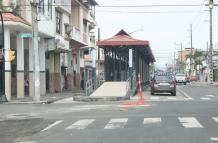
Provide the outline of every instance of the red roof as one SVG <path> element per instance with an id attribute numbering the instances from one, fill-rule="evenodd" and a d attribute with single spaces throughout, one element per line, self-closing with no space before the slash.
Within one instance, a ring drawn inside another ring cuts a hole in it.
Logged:
<path id="1" fill-rule="evenodd" d="M 3 13 L 2 16 L 3 16 L 3 20 L 6 21 L 18 22 L 28 25 L 29 25 L 31 24 L 22 18 L 18 16 L 13 15 L 15 14 L 9 13 Z M 1 21 L 1 16 L 0 19 Z"/>
<path id="2" fill-rule="evenodd" d="M 122 46 L 133 45 L 137 46 L 138 45 L 142 45 L 146 46 L 149 45 L 149 41 L 144 40 L 140 40 L 132 38 L 128 33 L 123 30 L 121 30 L 121 31 L 116 34 L 116 35 L 111 38 L 106 39 L 102 41 L 97 42 L 97 45 L 100 46 Z"/>

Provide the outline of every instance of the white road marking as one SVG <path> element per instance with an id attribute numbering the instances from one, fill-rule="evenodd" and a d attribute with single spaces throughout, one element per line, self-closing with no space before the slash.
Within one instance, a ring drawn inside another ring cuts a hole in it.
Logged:
<path id="1" fill-rule="evenodd" d="M 199 99 L 204 100 L 211 100 L 211 98 L 206 97 L 202 97 Z"/>
<path id="2" fill-rule="evenodd" d="M 120 118 L 118 119 L 111 119 L 109 123 L 103 128 L 106 129 L 111 129 L 124 128 L 124 127 L 126 124 L 128 120 L 127 118 Z"/>
<path id="3" fill-rule="evenodd" d="M 218 137 L 211 137 L 210 140 L 213 141 L 218 141 Z"/>
<path id="4" fill-rule="evenodd" d="M 188 128 L 203 128 L 203 126 L 199 123 L 197 119 L 193 117 L 180 117 L 178 118 L 181 123 L 182 123 L 183 127 Z"/>
<path id="5" fill-rule="evenodd" d="M 47 127 L 40 131 L 42 132 L 47 130 L 63 122 L 63 120 L 58 120 L 60 121 L 57 121 Z"/>
<path id="6" fill-rule="evenodd" d="M 24 142 L 18 142 L 21 143 L 38 143 L 35 141 L 26 141 Z"/>
<path id="7" fill-rule="evenodd" d="M 95 119 L 86 119 L 82 120 L 79 120 L 66 128 L 64 129 L 66 130 L 75 129 L 80 130 L 84 129 L 89 126 L 89 125 L 95 121 Z"/>
<path id="8" fill-rule="evenodd" d="M 218 124 L 218 117 L 213 117 L 213 121 L 214 119 Z"/>
<path id="9" fill-rule="evenodd" d="M 168 97 L 169 100 L 176 100 L 178 98 L 174 97 Z"/>
<path id="10" fill-rule="evenodd" d="M 143 124 L 148 124 L 157 123 L 161 123 L 162 122 L 161 118 L 144 118 Z"/>
<path id="11" fill-rule="evenodd" d="M 206 95 L 204 96 L 211 97 L 216 97 L 213 95 Z"/>
<path id="12" fill-rule="evenodd" d="M 151 100 L 159 100 L 161 98 L 159 97 L 150 97 Z"/>

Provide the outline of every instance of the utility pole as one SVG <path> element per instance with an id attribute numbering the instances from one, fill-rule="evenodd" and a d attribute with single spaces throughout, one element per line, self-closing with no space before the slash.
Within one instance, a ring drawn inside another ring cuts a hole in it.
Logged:
<path id="1" fill-rule="evenodd" d="M 209 54 L 209 83 L 212 84 L 213 84 L 213 39 L 212 35 L 213 37 L 212 28 L 212 16 L 213 4 L 213 0 L 209 0 L 209 4 L 210 18 L 210 39 Z"/>
<path id="2" fill-rule="evenodd" d="M 180 46 L 181 50 L 180 57 L 181 55 L 180 64 L 181 70 L 183 69 L 183 64 L 182 66 L 183 58 L 182 60 L 183 50 L 182 52 L 183 46 L 181 41 L 181 46 L 180 44 L 181 48 Z M 183 70 L 183 72 L 184 72 L 184 71 Z M 181 72 L 181 71 L 180 71 L 180 72 Z"/>
<path id="3" fill-rule="evenodd" d="M 193 68 L 193 43 L 192 30 L 192 23 L 190 26 L 190 36 L 191 40 L 190 38 L 191 42 L 191 50 L 190 63 L 190 76 L 192 76 Z"/>
<path id="4" fill-rule="evenodd" d="M 32 0 L 34 1 L 29 4 L 31 4 L 32 12 L 32 25 L 33 41 L 32 39 L 33 43 L 33 52 L 34 50 L 33 57 L 33 65 L 34 69 L 33 67 L 34 81 L 33 79 L 34 83 L 33 82 L 34 86 L 34 100 L 38 102 L 40 101 L 40 78 L 39 59 L 38 42 L 38 12 L 37 13 L 38 3 L 35 1 L 37 0 Z"/>

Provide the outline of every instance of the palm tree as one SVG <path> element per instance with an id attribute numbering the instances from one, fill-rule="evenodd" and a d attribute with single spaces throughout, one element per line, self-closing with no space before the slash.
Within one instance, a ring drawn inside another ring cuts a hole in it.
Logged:
<path id="1" fill-rule="evenodd" d="M 186 54 L 186 59 L 192 59 L 192 60 L 194 63 L 194 68 L 196 71 L 197 65 L 202 65 L 203 57 L 203 52 L 199 50 L 196 50 L 193 55 L 191 53 L 187 55 Z"/>

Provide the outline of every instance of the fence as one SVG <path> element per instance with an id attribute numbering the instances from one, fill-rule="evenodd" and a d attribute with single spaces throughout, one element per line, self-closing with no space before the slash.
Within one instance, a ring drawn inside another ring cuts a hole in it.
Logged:
<path id="1" fill-rule="evenodd" d="M 95 77 L 97 78 L 92 78 L 86 81 L 85 86 L 85 95 L 88 96 L 90 95 L 99 87 L 105 82 L 105 74 L 106 73 L 102 72 L 100 73 Z"/>

